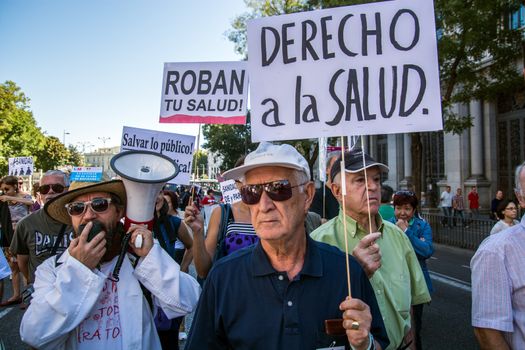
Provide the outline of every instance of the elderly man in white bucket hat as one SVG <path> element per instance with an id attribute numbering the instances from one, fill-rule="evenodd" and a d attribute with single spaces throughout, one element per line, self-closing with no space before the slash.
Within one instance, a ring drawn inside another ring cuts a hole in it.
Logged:
<path id="1" fill-rule="evenodd" d="M 380 313 L 370 284 L 363 270 L 355 260 L 350 257 L 352 299 L 346 299 L 349 294 L 345 268 L 346 256 L 334 247 L 314 241 L 307 235 L 304 222 L 315 191 L 307 162 L 292 146 L 261 143 L 257 149 L 245 158 L 244 165 L 233 169 L 223 174 L 226 179 L 242 179 L 243 185 L 240 190 L 243 202 L 249 206 L 252 224 L 261 241 L 253 245 L 239 250 L 216 262 L 208 275 L 185 349 L 309 349 L 326 348 L 343 349 L 349 346 L 360 350 L 386 347 L 388 341 Z M 202 219 L 194 205 L 186 208 L 185 220 L 196 233 L 204 228 Z"/>
<path id="2" fill-rule="evenodd" d="M 46 212 L 56 220 L 73 226 L 77 236 L 62 255 L 48 259 L 37 268 L 32 301 L 22 320 L 20 331 L 23 341 L 39 349 L 161 349 L 150 307 L 141 289 L 141 285 L 151 293 L 153 304 L 161 308 L 169 319 L 184 315 L 192 311 L 197 302 L 200 288 L 192 277 L 180 271 L 178 264 L 167 254 L 153 238 L 152 232 L 141 226 L 130 227 L 131 238 L 128 246 L 123 239 L 124 232 L 121 220 L 125 212 L 126 202 L 125 188 L 120 180 L 98 183 L 72 182 L 69 192 L 56 197 L 45 205 Z M 144 241 L 140 249 L 133 244 L 138 234 L 142 235 Z M 90 234 L 94 226 L 102 229 L 97 234 Z M 127 249 L 129 253 L 121 257 L 118 253 Z M 120 272 L 115 268 L 121 260 Z"/>

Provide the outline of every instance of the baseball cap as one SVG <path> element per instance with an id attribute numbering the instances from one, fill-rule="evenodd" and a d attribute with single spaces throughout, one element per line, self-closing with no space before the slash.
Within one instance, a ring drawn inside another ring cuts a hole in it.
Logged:
<path id="1" fill-rule="evenodd" d="M 357 173 L 363 170 L 376 166 L 380 168 L 381 172 L 389 173 L 389 168 L 384 164 L 376 161 L 369 155 L 365 152 L 358 148 L 345 152 L 345 172 L 350 173 Z M 336 160 L 331 169 L 330 176 L 332 182 L 337 174 L 339 174 L 341 170 L 341 166 L 342 156 L 338 156 L 340 157 Z M 364 161 L 363 158 L 363 153 L 364 155 Z"/>
<path id="2" fill-rule="evenodd" d="M 261 142 L 255 151 L 252 152 L 247 155 L 244 160 L 244 165 L 232 169 L 225 172 L 223 176 L 226 180 L 233 179 L 238 179 L 244 176 L 246 172 L 259 167 L 268 166 L 275 166 L 289 168 L 304 172 L 310 178 L 310 169 L 306 160 L 295 148 L 288 144 L 282 144 L 278 145 L 267 142 Z"/>

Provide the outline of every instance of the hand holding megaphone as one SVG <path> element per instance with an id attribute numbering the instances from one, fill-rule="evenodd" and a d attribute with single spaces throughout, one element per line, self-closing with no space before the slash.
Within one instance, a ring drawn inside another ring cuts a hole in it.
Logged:
<path id="1" fill-rule="evenodd" d="M 137 225 L 131 227 L 128 231 L 131 235 L 130 239 L 129 244 L 134 253 L 138 256 L 146 256 L 152 248 L 153 244 L 153 235 L 151 231 L 146 228 L 142 226 Z"/>
<path id="2" fill-rule="evenodd" d="M 164 155 L 148 151 L 128 151 L 117 154 L 110 161 L 111 168 L 121 177 L 126 191 L 127 204 L 124 228 L 127 232 L 130 227 L 135 226 L 143 226 L 152 231 L 154 217 L 155 203 L 158 193 L 167 182 L 175 177 L 179 172 L 179 167 L 173 160 Z M 139 236 L 132 241 L 136 248 L 140 249 L 142 241 L 146 241 L 146 237 L 139 238 Z"/>

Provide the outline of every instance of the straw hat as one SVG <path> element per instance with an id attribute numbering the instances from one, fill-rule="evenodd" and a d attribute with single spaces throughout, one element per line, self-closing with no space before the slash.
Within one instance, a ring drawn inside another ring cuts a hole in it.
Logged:
<path id="1" fill-rule="evenodd" d="M 86 194 L 96 192 L 107 192 L 116 195 L 125 207 L 126 201 L 126 192 L 122 180 L 113 180 L 109 181 L 96 183 L 90 182 L 80 182 L 76 181 L 71 183 L 68 191 L 52 199 L 45 204 L 44 209 L 47 214 L 55 220 L 65 224 L 71 225 L 71 219 L 65 207 L 65 205 L 77 197 Z"/>

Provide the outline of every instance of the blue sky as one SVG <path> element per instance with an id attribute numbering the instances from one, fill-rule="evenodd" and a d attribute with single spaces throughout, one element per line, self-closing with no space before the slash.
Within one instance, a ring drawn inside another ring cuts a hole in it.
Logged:
<path id="1" fill-rule="evenodd" d="M 13 80 L 31 100 L 30 105 L 37 123 L 46 133 L 62 140 L 66 131 L 65 142 L 80 147 L 89 143 L 93 149 L 103 146 L 102 138 L 108 138 L 106 146 L 119 146 L 123 125 L 193 135 L 197 134 L 197 124 L 158 124 L 163 62 L 234 61 L 241 59 L 224 33 L 231 28 L 233 18 L 247 11 L 243 0 L 154 0 L 150 1 L 128 0 L 100 0 L 80 1 L 58 0 L 1 0 L 0 5 L 0 81 Z"/>

